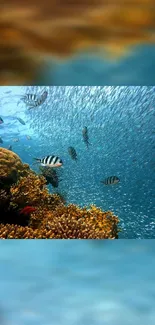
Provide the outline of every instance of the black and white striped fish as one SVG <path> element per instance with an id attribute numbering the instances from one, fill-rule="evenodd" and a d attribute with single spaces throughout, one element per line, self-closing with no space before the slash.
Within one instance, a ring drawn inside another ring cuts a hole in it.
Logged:
<path id="1" fill-rule="evenodd" d="M 68 146 L 68 152 L 70 156 L 73 160 L 77 161 L 77 154 L 75 148 L 70 146 L 69 148 Z"/>
<path id="2" fill-rule="evenodd" d="M 48 93 L 49 92 L 45 91 L 40 96 L 35 94 L 28 94 L 24 95 L 21 99 L 25 102 L 28 107 L 28 109 L 31 109 L 41 105 L 44 103 L 47 97 Z"/>
<path id="3" fill-rule="evenodd" d="M 112 176 L 110 177 L 109 177 L 103 181 L 100 182 L 103 183 L 105 185 L 111 185 L 116 184 L 121 181 L 120 180 L 117 176 Z"/>
<path id="4" fill-rule="evenodd" d="M 57 167 L 61 167 L 63 164 L 62 160 L 59 157 L 52 155 L 51 156 L 47 156 L 43 158 L 34 158 L 34 160 L 35 160 L 39 163 L 42 165 L 40 166 L 55 167 L 53 168 Z"/>

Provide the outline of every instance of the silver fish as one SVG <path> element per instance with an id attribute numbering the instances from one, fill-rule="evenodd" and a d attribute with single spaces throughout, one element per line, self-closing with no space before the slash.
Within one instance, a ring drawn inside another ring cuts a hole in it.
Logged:
<path id="1" fill-rule="evenodd" d="M 26 135 L 27 140 L 31 140 L 31 137 L 28 135 Z"/>
<path id="2" fill-rule="evenodd" d="M 88 148 L 90 144 L 89 141 L 88 130 L 89 129 L 85 126 L 82 131 L 83 140 L 87 147 Z"/>
<path id="3" fill-rule="evenodd" d="M 12 145 L 9 145 L 8 150 L 12 151 Z"/>
<path id="4" fill-rule="evenodd" d="M 103 181 L 100 182 L 103 183 L 105 185 L 111 185 L 116 184 L 121 181 L 120 180 L 117 176 L 111 176 L 109 177 Z"/>
<path id="5" fill-rule="evenodd" d="M 24 122 L 25 121 L 20 118 L 17 118 L 17 119 L 22 125 L 26 125 L 26 123 Z"/>
<path id="6" fill-rule="evenodd" d="M 14 137 L 13 142 L 19 142 L 19 138 L 15 138 Z"/>
<path id="7" fill-rule="evenodd" d="M 53 168 L 57 167 L 61 167 L 63 164 L 62 160 L 59 157 L 52 155 L 51 156 L 47 156 L 43 158 L 34 158 L 34 160 L 37 160 L 35 161 L 41 164 L 41 166 L 53 167 Z"/>

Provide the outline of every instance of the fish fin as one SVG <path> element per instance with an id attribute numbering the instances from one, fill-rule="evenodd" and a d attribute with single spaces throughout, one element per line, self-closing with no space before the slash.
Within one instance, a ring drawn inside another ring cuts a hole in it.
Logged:
<path id="1" fill-rule="evenodd" d="M 87 144 L 87 148 L 90 148 L 88 147 L 92 145 L 89 141 Z"/>
<path id="2" fill-rule="evenodd" d="M 41 160 L 40 158 L 39 158 L 33 158 L 33 160 L 36 160 L 31 164 L 34 165 L 38 164 Z"/>
<path id="3" fill-rule="evenodd" d="M 28 110 L 30 110 L 36 106 L 30 106 L 29 105 Z"/>
<path id="4" fill-rule="evenodd" d="M 33 167 L 33 165 L 37 165 L 39 163 L 37 162 L 33 162 L 32 165 Z"/>

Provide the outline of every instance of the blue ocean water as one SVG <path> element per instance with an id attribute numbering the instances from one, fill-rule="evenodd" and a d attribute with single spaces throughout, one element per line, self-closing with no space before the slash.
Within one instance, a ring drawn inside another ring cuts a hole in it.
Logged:
<path id="1" fill-rule="evenodd" d="M 143 45 L 134 47 L 125 56 L 113 61 L 108 60 L 104 56 L 98 57 L 89 53 L 74 56 L 64 61 L 50 61 L 47 65 L 40 81 L 38 79 L 38 84 L 63 86 L 64 85 L 79 85 L 83 86 L 104 85 L 113 85 L 117 86 L 120 85 L 124 85 L 128 86 L 133 85 L 138 86 L 142 85 L 151 86 L 155 84 L 155 45 Z"/>
<path id="2" fill-rule="evenodd" d="M 111 210 L 119 217 L 122 230 L 118 238 L 155 238 L 155 120 L 155 87 L 108 86 L 104 87 L 82 87 L 78 86 L 64 87 L 46 87 L 37 86 L 33 87 L 0 87 L 0 115 L 4 121 L 0 126 L 0 137 L 4 140 L 1 146 L 7 148 L 12 144 L 13 150 L 25 163 L 29 163 L 31 168 L 38 172 L 38 167 L 32 165 L 34 157 L 42 157 L 53 154 L 61 157 L 65 167 L 59 170 L 59 174 L 62 180 L 58 188 L 59 192 L 65 194 L 68 203 L 74 203 L 84 207 L 94 204 L 106 211 Z M 21 96 L 27 93 L 39 94 L 46 88 L 48 92 L 48 98 L 42 106 L 29 110 L 21 100 Z M 112 175 L 118 176 L 121 182 L 116 185 L 106 186 L 99 182 Z M 91 144 L 87 150 L 82 138 L 82 130 L 85 125 L 88 129 L 89 139 Z M 71 159 L 67 151 L 70 145 L 76 148 L 78 159 L 77 163 Z M 18 116 L 26 122 L 24 126 L 17 120 Z M 50 185 L 49 190 L 54 193 L 55 189 Z M 18 138 L 19 142 L 14 142 L 14 138 Z M 28 134 L 32 139 L 26 139 Z"/>
<path id="3" fill-rule="evenodd" d="M 56 240 L 30 240 L 26 241 L 22 240 L 10 240 L 0 242 L 0 325 L 76 325 L 80 324 L 85 325 L 125 325 L 155 325 L 155 274 L 154 270 L 155 266 L 155 240 L 149 240 L 138 241 L 134 240 L 110 241 L 76 240 L 72 241 Z"/>

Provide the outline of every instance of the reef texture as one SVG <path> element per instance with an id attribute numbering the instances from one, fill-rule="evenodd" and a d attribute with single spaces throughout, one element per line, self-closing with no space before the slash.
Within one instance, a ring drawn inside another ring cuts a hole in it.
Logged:
<path id="1" fill-rule="evenodd" d="M 1 178 L 1 170 L 3 171 L 2 178 L 4 174 L 5 176 L 3 179 L 3 188 L 0 189 L 0 238 L 29 238 L 74 239 L 113 239 L 118 238 L 118 234 L 119 230 L 118 226 L 119 220 L 117 216 L 113 215 L 111 211 L 105 212 L 94 206 L 87 208 L 80 208 L 77 206 L 72 204 L 66 205 L 63 196 L 58 194 L 50 194 L 46 186 L 46 180 L 44 177 L 33 172 L 27 165 L 23 164 L 18 156 L 9 150 L 0 148 L 0 152 L 3 153 L 3 159 L 0 159 L 1 164 L 0 173 Z M 3 169 L 4 160 L 7 164 L 7 169 Z M 10 187 L 8 187 L 8 177 L 10 181 L 10 174 L 11 178 Z M 15 171 L 12 177 L 12 171 L 13 165 Z M 12 162 L 14 158 L 14 165 Z M 5 180 L 7 185 L 5 187 Z"/>
<path id="2" fill-rule="evenodd" d="M 0 189 L 2 188 L 4 189 L 17 182 L 21 175 L 28 175 L 29 165 L 25 164 L 23 164 L 19 157 L 13 152 L 4 148 L 0 148 Z"/>
<path id="3" fill-rule="evenodd" d="M 103 57 L 107 52 L 107 58 L 116 58 L 125 53 L 133 46 L 141 44 L 151 44 L 155 43 L 155 5 L 154 0 L 97 0 L 76 0 L 71 2 L 67 0 L 52 1 L 52 0 L 43 1 L 29 0 L 5 0 L 0 3 L 0 80 L 1 85 L 8 84 L 26 84 L 35 80 L 37 72 L 41 67 L 48 56 L 55 58 L 65 59 L 74 54 L 80 52 L 87 51 L 101 55 Z"/>

